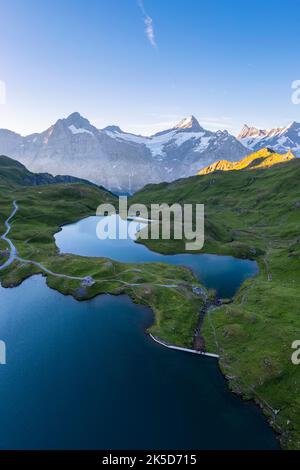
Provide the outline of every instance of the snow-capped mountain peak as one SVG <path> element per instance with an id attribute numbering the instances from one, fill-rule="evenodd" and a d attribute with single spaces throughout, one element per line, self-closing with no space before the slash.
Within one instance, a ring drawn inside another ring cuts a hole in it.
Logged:
<path id="1" fill-rule="evenodd" d="M 81 125 L 86 123 L 90 124 L 88 120 L 82 116 L 79 112 L 73 112 L 66 118 L 65 119 L 66 123 L 76 125 L 76 124 Z"/>
<path id="2" fill-rule="evenodd" d="M 193 115 L 190 116 L 185 118 L 180 121 L 175 127 L 175 129 L 182 130 L 188 130 L 192 132 L 195 132 L 203 130 L 198 121 Z"/>
<path id="3" fill-rule="evenodd" d="M 239 139 L 242 139 L 248 137 L 259 137 L 265 135 L 265 133 L 266 131 L 259 129 L 255 127 L 250 127 L 246 124 L 245 124 L 242 129 L 238 136 Z"/>
<path id="4" fill-rule="evenodd" d="M 250 149 L 256 151 L 266 147 L 268 147 L 279 153 L 285 153 L 291 150 L 296 156 L 300 157 L 300 124 L 294 121 L 284 127 L 280 127 L 271 129 L 259 129 L 254 127 L 244 126 L 238 137 L 241 143 Z"/>
<path id="5" fill-rule="evenodd" d="M 178 124 L 172 128 L 157 133 L 149 137 L 123 132 L 118 126 L 109 126 L 101 131 L 120 142 L 129 142 L 133 144 L 140 144 L 145 146 L 151 153 L 152 157 L 160 161 L 168 161 L 171 156 L 176 160 L 182 160 L 188 154 L 192 154 L 195 158 L 197 154 L 203 154 L 210 149 L 213 157 L 215 152 L 222 148 L 224 145 L 228 145 L 227 140 L 232 142 L 233 139 L 236 143 L 236 139 L 226 131 L 211 132 L 202 128 L 194 115 L 184 119 Z M 179 154 L 180 158 L 176 158 Z M 239 149 L 242 151 L 242 147 Z"/>
<path id="6" fill-rule="evenodd" d="M 295 122 L 297 121 L 294 121 L 290 122 L 284 129 L 283 127 L 283 132 L 287 130 L 296 130 L 296 131 L 300 130 L 300 123 Z"/>
<path id="7" fill-rule="evenodd" d="M 82 116 L 79 112 L 75 112 L 71 114 L 65 119 L 61 120 L 64 125 L 68 127 L 70 131 L 74 134 L 80 134 L 85 133 L 94 134 L 98 132 L 98 131 L 95 127 L 91 125 L 90 121 Z"/>
<path id="8" fill-rule="evenodd" d="M 110 125 L 101 130 L 103 131 L 120 133 L 120 134 L 123 133 L 123 132 L 119 126 L 114 125 Z"/>

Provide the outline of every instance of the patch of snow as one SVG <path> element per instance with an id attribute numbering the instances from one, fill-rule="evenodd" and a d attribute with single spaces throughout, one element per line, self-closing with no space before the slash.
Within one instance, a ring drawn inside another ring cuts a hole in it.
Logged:
<path id="1" fill-rule="evenodd" d="M 126 141 L 145 145 L 150 151 L 153 157 L 165 156 L 164 148 L 166 145 L 173 144 L 179 147 L 187 141 L 194 139 L 202 139 L 206 132 L 181 132 L 175 129 L 169 132 L 159 135 L 155 135 L 151 137 L 136 136 L 136 135 L 128 133 L 121 133 L 116 131 L 114 132 L 106 130 L 105 133 L 111 137 L 120 141 Z"/>
<path id="2" fill-rule="evenodd" d="M 146 142 L 149 138 L 128 133 L 113 132 L 111 131 L 105 130 L 104 132 L 109 136 L 112 138 L 119 140 L 127 141 L 141 144 L 145 144 Z"/>
<path id="3" fill-rule="evenodd" d="M 48 136 L 45 136 L 43 140 L 43 144 L 47 145 L 50 137 L 51 136 L 53 132 L 54 126 L 52 126 L 49 131 L 47 135 Z"/>
<path id="4" fill-rule="evenodd" d="M 211 136 L 207 136 L 209 137 L 203 137 L 201 138 L 199 144 L 192 150 L 195 152 L 202 152 L 207 149 L 211 140 Z"/>
<path id="5" fill-rule="evenodd" d="M 291 139 L 289 139 L 285 136 L 281 136 L 278 140 L 278 144 L 283 146 Z"/>
<path id="6" fill-rule="evenodd" d="M 177 146 L 179 146 L 191 139 L 201 139 L 205 134 L 205 132 L 186 132 L 178 133 L 177 131 L 176 135 L 175 140 Z"/>
<path id="7" fill-rule="evenodd" d="M 94 134 L 90 131 L 86 129 L 80 128 L 76 128 L 73 124 L 69 126 L 68 127 L 72 133 L 72 134 L 76 135 L 77 134 L 87 133 L 91 135 L 92 135 Z"/>

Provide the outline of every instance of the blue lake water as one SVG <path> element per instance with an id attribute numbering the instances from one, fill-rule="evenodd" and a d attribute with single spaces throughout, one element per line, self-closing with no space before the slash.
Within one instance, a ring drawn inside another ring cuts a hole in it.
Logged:
<path id="1" fill-rule="evenodd" d="M 164 255 L 151 251 L 144 245 L 137 243 L 130 238 L 123 240 L 118 239 L 114 240 L 109 239 L 101 240 L 97 237 L 96 233 L 97 223 L 103 219 L 102 217 L 91 216 L 76 223 L 64 226 L 55 236 L 56 243 L 61 252 L 93 257 L 107 257 L 118 261 L 127 263 L 162 262 L 178 265 L 182 265 L 190 267 L 198 278 L 206 287 L 216 289 L 220 297 L 232 297 L 243 282 L 248 278 L 258 273 L 258 267 L 255 261 L 238 259 L 228 256 L 223 256 L 204 254 L 188 254 Z M 126 221 L 122 221 L 118 216 L 118 223 L 125 225 L 129 223 Z M 139 223 L 133 224 L 133 233 L 135 226 L 138 230 Z"/>
<path id="2" fill-rule="evenodd" d="M 78 302 L 46 287 L 44 277 L 34 276 L 15 289 L 0 288 L 0 337 L 7 345 L 7 364 L 0 367 L 0 449 L 7 449 L 271 449 L 278 448 L 275 436 L 257 407 L 251 403 L 245 403 L 229 391 L 215 360 L 167 349 L 153 342 L 144 332 L 153 320 L 151 310 L 134 304 L 125 296 L 116 297 L 104 295 L 85 302 Z"/>

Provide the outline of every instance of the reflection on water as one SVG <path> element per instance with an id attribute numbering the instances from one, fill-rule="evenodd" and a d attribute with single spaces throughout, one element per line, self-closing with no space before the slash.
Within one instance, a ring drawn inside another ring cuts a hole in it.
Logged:
<path id="1" fill-rule="evenodd" d="M 245 279 L 255 275 L 259 271 L 255 261 L 237 259 L 229 256 L 223 256 L 203 254 L 189 254 L 163 255 L 152 251 L 142 244 L 136 243 L 131 239 L 100 240 L 96 235 L 97 223 L 104 218 L 95 216 L 86 218 L 74 224 L 64 226 L 60 232 L 55 235 L 56 243 L 61 252 L 93 257 L 107 257 L 118 261 L 127 263 L 162 262 L 178 265 L 182 265 L 190 267 L 202 283 L 209 288 L 216 289 L 220 297 L 232 297 Z M 117 216 L 120 221 L 123 233 L 128 224 L 128 221 L 124 221 Z M 131 229 L 136 232 L 138 223 Z"/>

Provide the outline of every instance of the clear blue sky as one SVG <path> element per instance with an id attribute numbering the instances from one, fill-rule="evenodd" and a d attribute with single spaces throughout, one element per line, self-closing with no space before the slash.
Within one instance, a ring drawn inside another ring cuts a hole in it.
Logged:
<path id="1" fill-rule="evenodd" d="M 111 124 L 118 124 L 125 130 L 148 134 L 159 129 L 168 127 L 186 115 L 194 114 L 205 127 L 213 129 L 226 128 L 233 132 L 238 131 L 244 122 L 262 127 L 272 127 L 286 124 L 292 120 L 300 120 L 300 107 L 291 103 L 291 83 L 300 78 L 300 0 L 254 0 L 247 2 L 240 0 L 144 0 L 143 3 L 133 0 L 1 0 L 0 9 L 0 80 L 5 81 L 7 92 L 6 105 L 0 105 L 0 126 L 25 133 L 43 130 L 59 118 L 77 110 L 99 127 Z"/>

